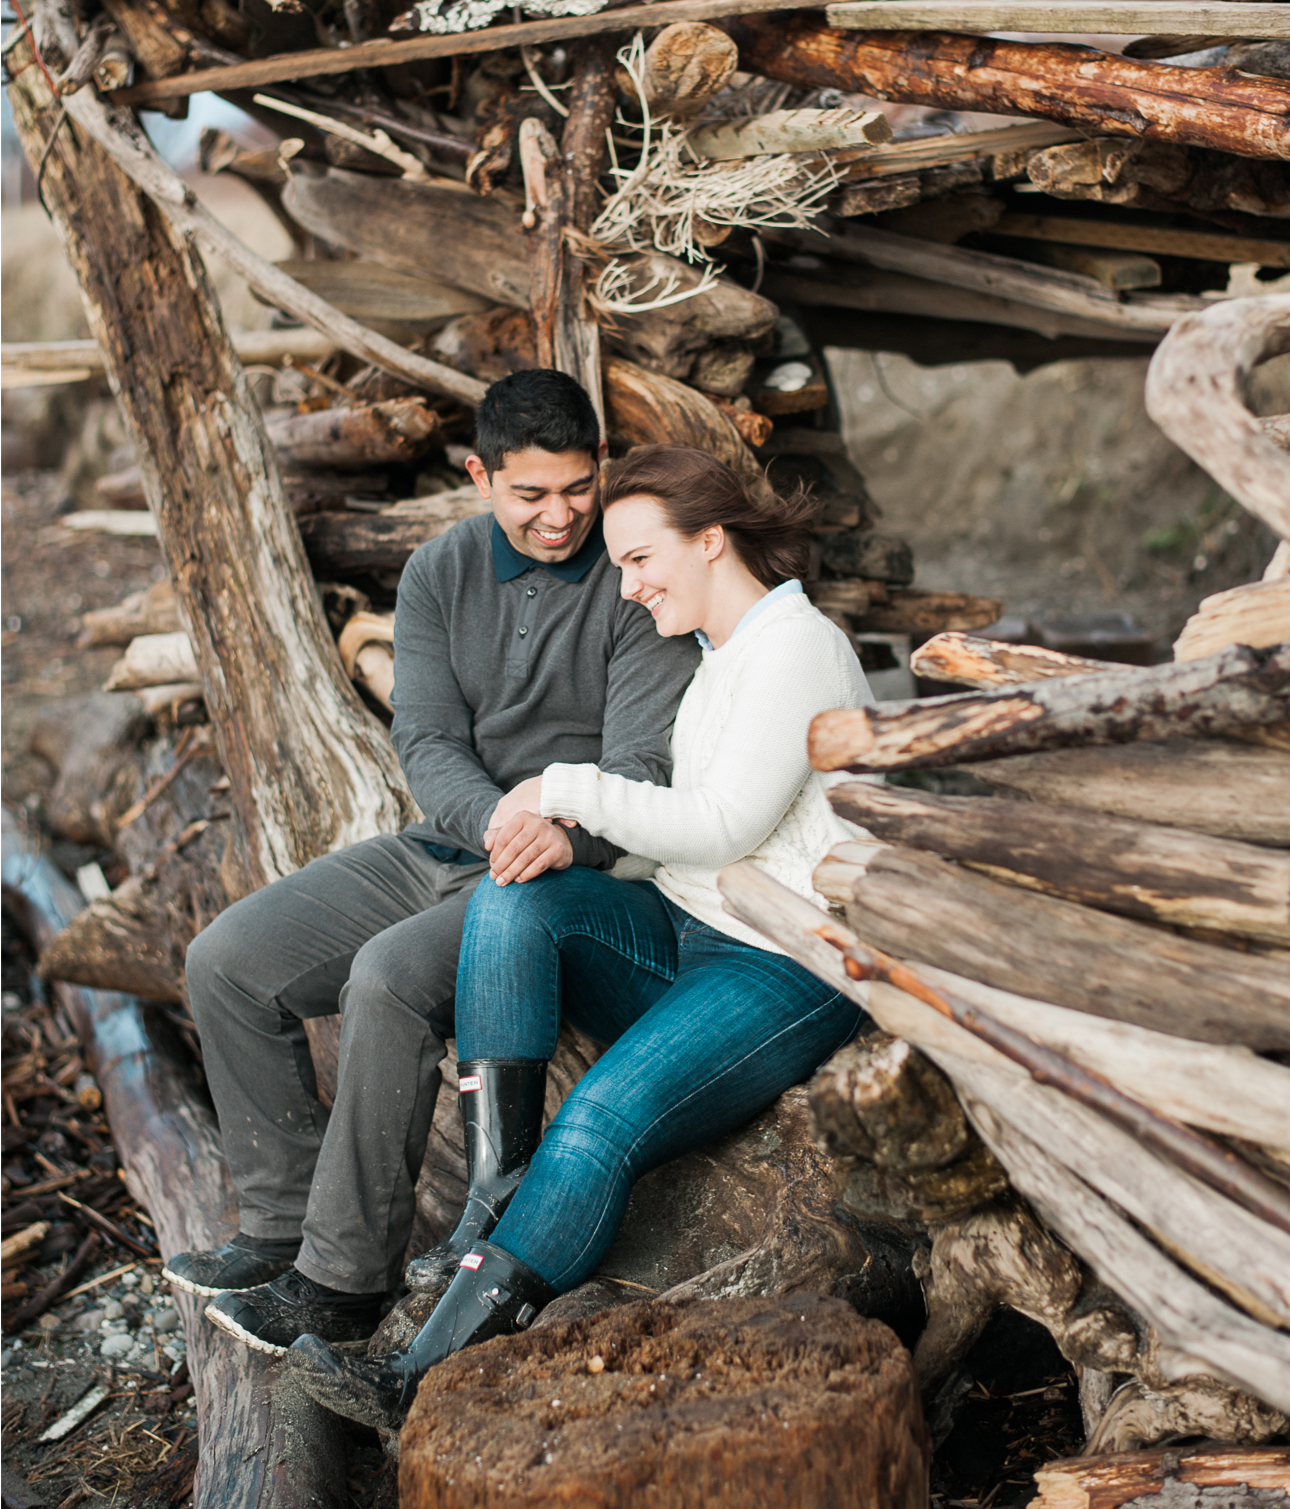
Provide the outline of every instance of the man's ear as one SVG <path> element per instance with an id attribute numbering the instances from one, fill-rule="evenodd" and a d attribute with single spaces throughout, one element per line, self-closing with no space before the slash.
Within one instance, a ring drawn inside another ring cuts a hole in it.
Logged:
<path id="1" fill-rule="evenodd" d="M 491 486 L 485 466 L 482 460 L 478 455 L 472 454 L 465 459 L 465 467 L 469 475 L 475 483 L 480 494 L 485 500 L 491 500 Z"/>
<path id="2" fill-rule="evenodd" d="M 599 444 L 597 455 L 597 463 L 603 463 L 608 453 L 608 444 L 607 439 L 602 438 Z"/>

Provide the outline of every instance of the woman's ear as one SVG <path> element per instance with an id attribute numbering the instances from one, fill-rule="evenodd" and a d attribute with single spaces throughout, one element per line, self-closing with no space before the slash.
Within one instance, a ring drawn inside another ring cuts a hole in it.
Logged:
<path id="1" fill-rule="evenodd" d="M 704 530 L 702 536 L 703 553 L 705 560 L 714 561 L 723 553 L 725 542 L 724 528 L 718 524 Z"/>

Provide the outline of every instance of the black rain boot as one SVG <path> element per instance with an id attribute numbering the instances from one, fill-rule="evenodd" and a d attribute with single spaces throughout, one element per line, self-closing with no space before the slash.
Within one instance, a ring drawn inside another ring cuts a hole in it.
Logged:
<path id="1" fill-rule="evenodd" d="M 480 1241 L 466 1256 L 450 1286 L 408 1349 L 375 1358 L 358 1358 L 338 1352 L 316 1335 L 302 1336 L 286 1353 L 286 1361 L 307 1394 L 333 1413 L 373 1427 L 400 1429 L 422 1378 L 429 1369 L 460 1350 L 481 1341 L 527 1329 L 556 1291 L 532 1270 L 499 1247 Z"/>
<path id="2" fill-rule="evenodd" d="M 540 1139 L 544 1106 L 547 1065 L 545 1060 L 484 1059 L 459 1063 L 460 1102 L 465 1138 L 468 1184 L 465 1207 L 455 1230 L 428 1253 L 413 1260 L 405 1269 L 405 1282 L 412 1291 L 433 1293 L 445 1289 L 452 1281 L 461 1262 L 473 1245 L 491 1235 L 524 1175 Z"/>

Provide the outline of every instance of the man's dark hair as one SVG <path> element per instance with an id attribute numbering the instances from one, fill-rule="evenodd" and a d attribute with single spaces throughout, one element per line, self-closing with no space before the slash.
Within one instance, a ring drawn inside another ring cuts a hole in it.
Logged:
<path id="1" fill-rule="evenodd" d="M 585 452 L 596 462 L 601 438 L 599 421 L 588 394 L 576 380 L 562 372 L 531 368 L 508 375 L 490 386 L 478 408 L 476 424 L 476 449 L 490 478 L 504 463 L 506 455 L 530 448 L 556 453 Z"/>

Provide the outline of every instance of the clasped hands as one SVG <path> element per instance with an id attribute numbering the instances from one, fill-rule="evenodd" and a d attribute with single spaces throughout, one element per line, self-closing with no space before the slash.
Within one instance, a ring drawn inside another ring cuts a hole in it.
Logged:
<path id="1" fill-rule="evenodd" d="M 490 876 L 499 885 L 530 880 L 549 870 L 561 870 L 570 866 L 573 860 L 572 844 L 565 829 L 577 825 L 570 819 L 551 820 L 540 816 L 542 778 L 538 776 L 522 782 L 499 801 L 490 819 L 484 838 L 484 847 L 490 858 Z"/>

